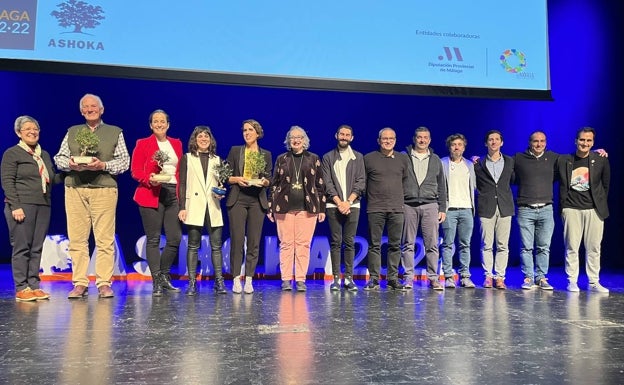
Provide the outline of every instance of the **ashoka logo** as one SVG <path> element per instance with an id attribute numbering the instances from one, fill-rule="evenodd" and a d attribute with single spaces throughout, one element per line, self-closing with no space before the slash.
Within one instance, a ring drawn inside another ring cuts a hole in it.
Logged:
<path id="1" fill-rule="evenodd" d="M 104 12 L 101 6 L 93 6 L 83 1 L 73 0 L 67 0 L 69 1 L 57 5 L 58 10 L 51 11 L 51 16 L 54 16 L 58 21 L 59 26 L 65 28 L 72 28 L 71 33 L 75 33 L 86 34 L 83 29 L 91 29 L 95 28 L 101 24 L 100 21 L 106 19 L 103 15 Z"/>
<path id="2" fill-rule="evenodd" d="M 60 34 L 68 34 L 69 38 L 63 39 L 58 39 L 51 38 L 48 43 L 48 47 L 55 48 L 63 48 L 87 50 L 104 50 L 104 42 L 88 40 L 93 35 L 84 31 L 88 29 L 94 29 L 101 24 L 101 21 L 105 19 L 104 10 L 99 6 L 91 5 L 81 0 L 68 0 L 65 2 L 57 5 L 57 10 L 52 11 L 50 15 L 56 18 L 60 27 L 70 29 Z"/>
<path id="3" fill-rule="evenodd" d="M 500 57 L 501 66 L 503 67 L 506 72 L 513 73 L 519 73 L 526 69 L 527 65 L 526 57 L 524 53 L 519 51 L 515 49 L 508 49 L 503 52 Z"/>

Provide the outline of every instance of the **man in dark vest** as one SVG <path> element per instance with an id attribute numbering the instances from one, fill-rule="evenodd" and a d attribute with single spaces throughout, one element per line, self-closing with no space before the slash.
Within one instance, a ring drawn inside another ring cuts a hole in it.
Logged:
<path id="1" fill-rule="evenodd" d="M 65 199 L 69 244 L 69 253 L 72 260 L 72 280 L 75 288 L 67 295 L 69 299 L 81 298 L 87 295 L 89 280 L 87 274 L 90 260 L 89 247 L 89 237 L 92 228 L 97 250 L 97 259 L 95 264 L 96 284 L 100 298 L 109 298 L 114 296 L 111 286 L 114 264 L 115 222 L 117 199 L 117 176 L 129 168 L 130 157 L 124 139 L 122 131 L 119 127 L 106 124 L 101 120 L 105 109 L 100 98 L 92 94 L 85 94 L 80 101 L 80 110 L 87 123 L 70 127 L 61 144 L 59 151 L 54 158 L 57 168 L 67 173 L 65 180 Z M 81 146 L 76 139 L 77 133 L 87 128 L 98 137 L 98 146 L 87 163 L 76 163 L 74 157 L 81 155 Z"/>

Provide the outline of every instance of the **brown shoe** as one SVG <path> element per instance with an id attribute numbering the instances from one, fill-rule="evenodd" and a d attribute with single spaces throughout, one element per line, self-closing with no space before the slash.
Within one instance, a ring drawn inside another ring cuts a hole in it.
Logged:
<path id="1" fill-rule="evenodd" d="M 73 289 L 68 295 L 68 299 L 75 299 L 82 298 L 88 295 L 88 289 L 86 286 L 82 285 L 76 285 Z"/>
<path id="2" fill-rule="evenodd" d="M 483 288 L 492 288 L 493 286 L 493 281 L 491 276 L 487 276 L 484 281 L 483 286 Z"/>
<path id="3" fill-rule="evenodd" d="M 504 282 L 504 278 L 500 277 L 497 277 L 495 280 L 495 288 L 502 290 L 504 290 L 507 288 L 505 283 Z"/>
<path id="4" fill-rule="evenodd" d="M 114 293 L 110 286 L 108 285 L 103 285 L 98 288 L 99 296 L 101 298 L 109 298 L 114 297 Z"/>
<path id="5" fill-rule="evenodd" d="M 38 300 L 46 300 L 50 298 L 50 294 L 40 289 L 36 289 L 32 291 L 37 301 Z"/>
<path id="6" fill-rule="evenodd" d="M 440 283 L 438 279 L 431 279 L 429 282 L 429 287 L 436 291 L 443 291 L 444 289 L 444 288 Z"/>
<path id="7" fill-rule="evenodd" d="M 37 299 L 34 294 L 32 290 L 28 287 L 24 289 L 17 292 L 15 297 L 16 301 L 22 302 L 35 301 Z"/>

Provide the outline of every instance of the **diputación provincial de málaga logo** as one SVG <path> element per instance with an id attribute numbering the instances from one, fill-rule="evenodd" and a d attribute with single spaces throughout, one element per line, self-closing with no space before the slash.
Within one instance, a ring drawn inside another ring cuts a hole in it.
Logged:
<path id="1" fill-rule="evenodd" d="M 500 62 L 505 71 L 511 73 L 520 73 L 526 69 L 527 65 L 526 57 L 524 53 L 515 49 L 507 49 L 501 54 L 500 58 Z M 516 62 L 515 65 L 511 65 L 510 61 Z"/>

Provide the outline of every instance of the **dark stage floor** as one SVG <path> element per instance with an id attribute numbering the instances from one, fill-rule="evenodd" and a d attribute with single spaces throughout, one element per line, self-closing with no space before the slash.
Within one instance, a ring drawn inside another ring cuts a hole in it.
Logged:
<path id="1" fill-rule="evenodd" d="M 437 294 L 418 281 L 412 291 L 401 293 L 387 291 L 383 284 L 381 292 L 329 292 L 329 281 L 308 281 L 307 293 L 281 292 L 279 281 L 255 281 L 256 293 L 249 295 L 214 295 L 211 281 L 202 281 L 200 295 L 194 298 L 179 294 L 153 298 L 149 281 L 123 281 L 114 283 L 115 299 L 98 299 L 93 285 L 89 298 L 70 301 L 66 298 L 71 282 L 42 282 L 42 288 L 52 293 L 51 300 L 32 303 L 15 302 L 9 267 L 4 265 L 0 271 L 0 383 L 5 384 L 617 384 L 624 383 L 624 276 L 603 272 L 603 284 L 612 289 L 610 294 L 588 293 L 582 280 L 580 293 L 566 293 L 563 272 L 550 273 L 555 292 L 520 290 L 520 271 L 513 268 L 508 281 L 510 290 L 453 288 Z M 174 281 L 182 287 L 187 281 Z"/>

